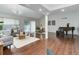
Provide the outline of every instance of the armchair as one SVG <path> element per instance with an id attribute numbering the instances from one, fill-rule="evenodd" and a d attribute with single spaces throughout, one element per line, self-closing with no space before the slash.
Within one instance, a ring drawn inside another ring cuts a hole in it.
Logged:
<path id="1" fill-rule="evenodd" d="M 11 46 L 13 43 L 13 37 L 11 36 L 2 36 L 4 37 L 0 38 L 0 42 L 1 41 L 5 44 L 2 46 L 6 47 L 4 46 Z"/>

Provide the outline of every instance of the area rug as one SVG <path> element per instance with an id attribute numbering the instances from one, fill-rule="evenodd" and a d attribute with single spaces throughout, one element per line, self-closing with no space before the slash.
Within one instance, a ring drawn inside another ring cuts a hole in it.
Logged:
<path id="1" fill-rule="evenodd" d="M 31 43 L 39 40 L 39 38 L 31 37 L 27 36 L 26 39 L 21 39 L 21 40 L 17 37 L 14 38 L 14 43 L 13 44 L 16 48 L 20 48 L 26 45 L 31 44 Z"/>

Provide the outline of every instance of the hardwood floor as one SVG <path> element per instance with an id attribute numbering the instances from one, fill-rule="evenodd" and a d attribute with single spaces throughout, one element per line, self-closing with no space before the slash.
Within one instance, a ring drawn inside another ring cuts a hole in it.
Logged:
<path id="1" fill-rule="evenodd" d="M 45 40 L 39 40 L 33 43 L 18 49 L 16 48 L 11 49 L 5 48 L 4 49 L 4 55 L 45 55 L 46 54 L 45 45 Z"/>
<path id="2" fill-rule="evenodd" d="M 48 44 L 49 45 L 47 45 L 50 50 L 52 50 L 52 52 L 56 55 L 78 55 L 79 53 L 79 37 L 78 36 L 74 36 L 74 38 L 71 37 L 71 35 L 67 36 L 66 36 L 63 38 L 57 38 L 55 34 L 51 33 L 49 33 Z"/>
<path id="3" fill-rule="evenodd" d="M 7 49 L 9 48 L 4 48 L 4 55 L 46 55 L 47 52 L 46 49 L 50 49 L 55 55 L 78 55 L 79 53 L 79 37 L 78 36 L 74 36 L 74 38 L 71 37 L 71 35 L 67 36 L 66 36 L 63 38 L 59 37 L 61 38 L 55 37 L 57 36 L 53 33 L 49 33 L 49 37 L 48 40 L 43 40 L 45 39 L 41 40 L 40 40 L 25 46 L 21 48 L 16 49 L 18 48 Z M 46 46 L 46 44 L 47 44 L 47 45 Z"/>

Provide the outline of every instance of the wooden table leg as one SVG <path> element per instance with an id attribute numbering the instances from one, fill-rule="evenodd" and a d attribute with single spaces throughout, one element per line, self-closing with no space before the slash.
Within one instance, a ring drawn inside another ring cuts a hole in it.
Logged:
<path id="1" fill-rule="evenodd" d="M 72 39 L 73 37 L 73 29 L 72 31 Z"/>
<path id="2" fill-rule="evenodd" d="M 3 45 L 0 45 L 0 55 L 3 55 Z"/>
<path id="3" fill-rule="evenodd" d="M 66 37 L 68 34 L 66 30 L 66 32 Z"/>

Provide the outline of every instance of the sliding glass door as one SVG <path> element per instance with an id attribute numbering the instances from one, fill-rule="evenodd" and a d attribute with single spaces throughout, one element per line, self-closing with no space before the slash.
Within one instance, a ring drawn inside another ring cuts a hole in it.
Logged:
<path id="1" fill-rule="evenodd" d="M 24 31 L 29 35 L 33 37 L 37 36 L 35 35 L 36 29 L 35 30 L 36 24 L 35 26 L 35 21 L 26 21 L 25 19 L 24 26 Z"/>

